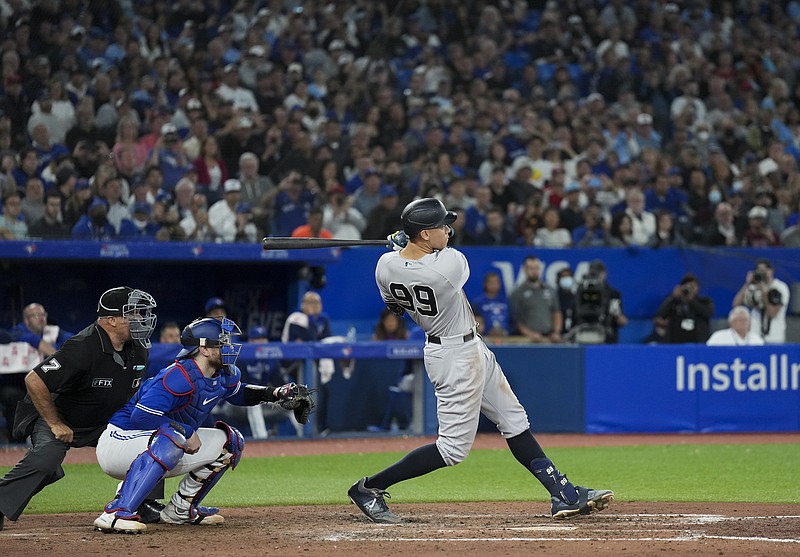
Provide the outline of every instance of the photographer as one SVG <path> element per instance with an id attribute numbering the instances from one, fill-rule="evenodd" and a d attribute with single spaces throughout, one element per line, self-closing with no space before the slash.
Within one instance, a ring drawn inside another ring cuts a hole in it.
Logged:
<path id="1" fill-rule="evenodd" d="M 713 301 L 708 296 L 699 296 L 699 284 L 695 276 L 689 273 L 682 278 L 679 284 L 675 286 L 671 294 L 661 305 L 656 316 L 656 323 L 664 326 L 666 331 L 665 342 L 674 344 L 683 343 L 705 343 L 710 333 L 710 321 L 714 311 Z"/>
<path id="2" fill-rule="evenodd" d="M 766 259 L 759 259 L 755 270 L 747 273 L 746 280 L 735 296 L 733 302 L 733 307 L 743 305 L 751 309 L 751 331 L 762 336 L 766 344 L 781 344 L 786 342 L 786 313 L 789 301 L 789 286 L 784 282 L 775 278 L 772 264 Z"/>
<path id="3" fill-rule="evenodd" d="M 574 325 L 570 332 L 570 338 L 576 342 L 588 344 L 614 344 L 618 342 L 618 329 L 627 324 L 628 318 L 624 315 L 622 307 L 621 293 L 606 282 L 607 272 L 605 264 L 600 260 L 594 260 L 590 265 L 589 270 L 579 284 L 575 299 L 574 320 Z"/>

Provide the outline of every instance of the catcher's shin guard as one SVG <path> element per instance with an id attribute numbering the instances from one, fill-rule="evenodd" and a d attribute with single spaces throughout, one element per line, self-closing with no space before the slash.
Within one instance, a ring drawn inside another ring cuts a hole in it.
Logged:
<path id="1" fill-rule="evenodd" d="M 163 425 L 155 432 L 147 449 L 134 460 L 128 471 L 116 498 L 105 506 L 105 512 L 115 514 L 121 518 L 138 518 L 136 510 L 151 491 L 163 477 L 167 471 L 172 470 L 178 463 L 185 453 L 186 439 L 182 432 L 169 425 Z"/>
<path id="2" fill-rule="evenodd" d="M 218 508 L 201 506 L 200 504 L 224 473 L 230 468 L 234 468 L 240 459 L 244 444 L 243 436 L 237 429 L 219 420 L 215 426 L 228 434 L 228 440 L 223 447 L 223 451 L 215 461 L 189 473 L 183 478 L 179 484 L 177 492 L 172 496 L 169 507 L 171 506 L 170 512 L 176 511 L 180 517 L 187 513 L 185 517 L 187 522 L 198 523 L 219 512 Z"/>
<path id="3" fill-rule="evenodd" d="M 530 468 L 534 475 L 550 493 L 552 497 L 555 497 L 568 504 L 574 504 L 578 502 L 579 497 L 575 487 L 555 466 L 549 458 L 538 458 L 531 461 Z"/>

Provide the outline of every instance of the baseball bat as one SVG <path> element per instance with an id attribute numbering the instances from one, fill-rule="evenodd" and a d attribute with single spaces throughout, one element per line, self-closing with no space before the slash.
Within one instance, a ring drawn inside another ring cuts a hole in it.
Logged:
<path id="1" fill-rule="evenodd" d="M 265 237 L 262 241 L 263 250 L 278 250 L 301 249 L 326 248 L 360 246 L 388 246 L 388 240 L 359 240 L 337 239 L 313 238 L 279 237 Z"/>

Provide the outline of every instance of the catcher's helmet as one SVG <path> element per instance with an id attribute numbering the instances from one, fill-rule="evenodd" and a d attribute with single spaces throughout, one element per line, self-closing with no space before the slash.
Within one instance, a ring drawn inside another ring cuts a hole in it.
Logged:
<path id="1" fill-rule="evenodd" d="M 401 219 L 403 230 L 409 238 L 414 238 L 423 230 L 437 228 L 446 224 L 449 225 L 456 220 L 457 216 L 455 212 L 447 210 L 442 202 L 435 198 L 423 198 L 409 203 L 404 209 L 401 215 Z"/>
<path id="2" fill-rule="evenodd" d="M 227 318 L 218 319 L 214 318 L 200 318 L 187 325 L 182 331 L 180 339 L 183 349 L 177 354 L 176 359 L 180 359 L 190 355 L 196 351 L 202 346 L 210 348 L 219 347 L 222 357 L 222 363 L 226 366 L 233 366 L 241 349 L 241 343 L 232 343 L 232 336 L 237 336 L 242 334 L 240 329 L 235 322 Z"/>

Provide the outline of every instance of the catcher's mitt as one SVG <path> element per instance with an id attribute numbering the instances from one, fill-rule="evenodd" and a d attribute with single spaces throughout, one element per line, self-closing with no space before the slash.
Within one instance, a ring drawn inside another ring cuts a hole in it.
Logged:
<path id="1" fill-rule="evenodd" d="M 315 403 L 311 395 L 317 390 L 308 389 L 307 385 L 297 384 L 292 382 L 279 387 L 277 391 L 277 395 L 276 404 L 287 410 L 292 410 L 297 421 L 302 424 L 306 424 L 312 411 L 315 407 Z"/>

